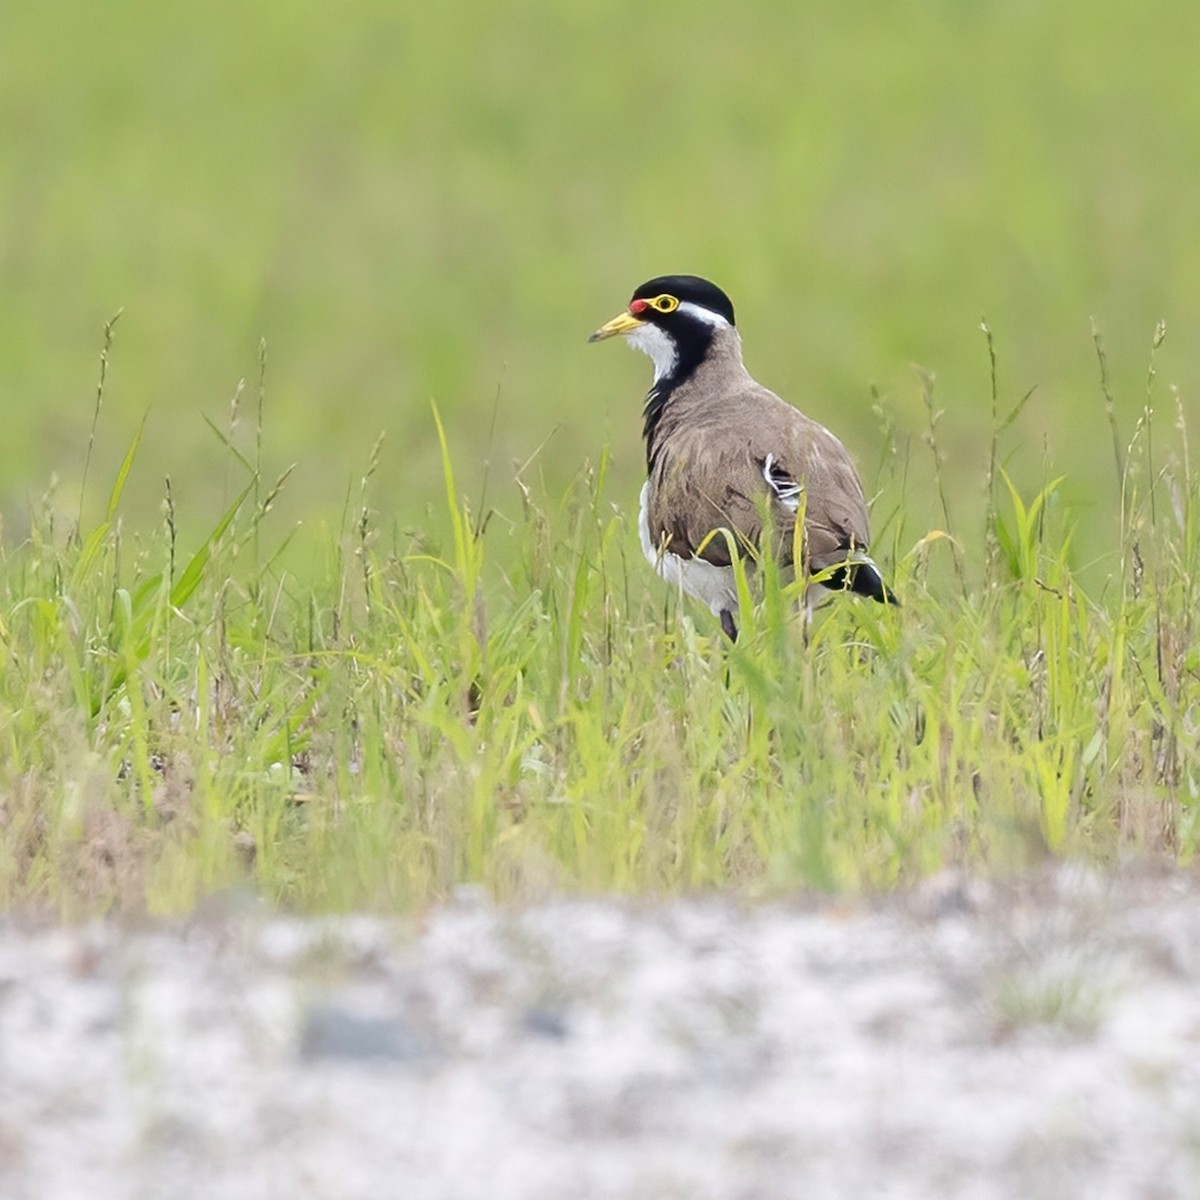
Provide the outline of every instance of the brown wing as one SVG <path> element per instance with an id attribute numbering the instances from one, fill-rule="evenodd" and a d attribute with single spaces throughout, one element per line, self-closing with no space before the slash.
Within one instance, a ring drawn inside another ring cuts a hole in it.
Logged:
<path id="1" fill-rule="evenodd" d="M 685 556 L 697 554 L 716 565 L 729 565 L 730 555 L 727 537 L 713 530 L 728 528 L 741 543 L 754 547 L 760 545 L 765 512 L 775 527 L 780 561 L 791 563 L 796 512 L 789 501 L 794 498 L 804 513 L 808 555 L 815 571 L 843 560 L 847 548 L 865 548 L 869 539 L 865 499 L 852 461 L 839 439 L 764 388 L 756 389 L 726 398 L 719 409 L 695 415 L 685 428 L 674 429 L 651 474 L 651 502 L 648 516 L 652 540 L 661 538 L 667 550 Z"/>
<path id="2" fill-rule="evenodd" d="M 766 449 L 765 444 L 758 444 L 756 457 L 772 454 L 772 475 L 779 480 L 792 479 L 803 491 L 799 504 L 804 514 L 807 551 L 812 568 L 819 570 L 844 560 L 848 549 L 865 550 L 869 542 L 869 524 L 865 498 L 855 466 L 843 444 L 825 428 L 798 413 L 799 421 L 790 422 L 789 436 L 779 449 Z M 772 488 L 776 495 L 773 507 L 778 519 L 784 519 L 784 507 L 778 499 L 779 488 Z"/>

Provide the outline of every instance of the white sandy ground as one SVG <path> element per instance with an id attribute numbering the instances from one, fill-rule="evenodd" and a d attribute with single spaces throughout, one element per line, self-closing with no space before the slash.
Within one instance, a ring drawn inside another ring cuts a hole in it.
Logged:
<path id="1" fill-rule="evenodd" d="M 721 897 L 668 902 L 562 901 L 512 913 L 469 895 L 417 923 L 369 918 L 305 921 L 220 904 L 188 922 L 138 929 L 105 922 L 69 930 L 0 923 L 0 1196 L 7 1200 L 358 1200 L 668 1200 L 977 1198 L 1157 1200 L 1200 1197 L 1200 880 L 1170 873 L 1103 878 L 1067 867 L 1019 884 L 969 884 L 946 878 L 906 897 L 847 903 L 800 901 L 743 906 Z"/>

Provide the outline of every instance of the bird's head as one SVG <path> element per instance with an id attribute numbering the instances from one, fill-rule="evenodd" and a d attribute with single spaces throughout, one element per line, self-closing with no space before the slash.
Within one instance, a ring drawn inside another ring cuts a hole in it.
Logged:
<path id="1" fill-rule="evenodd" d="M 735 322 L 733 306 L 728 296 L 716 285 L 697 276 L 672 275 L 653 278 L 637 288 L 625 310 L 591 334 L 589 340 L 595 342 L 619 335 L 624 336 L 630 345 L 650 356 L 654 363 L 656 384 L 675 375 L 685 366 L 687 374 L 704 356 L 717 330 L 733 328 Z"/>

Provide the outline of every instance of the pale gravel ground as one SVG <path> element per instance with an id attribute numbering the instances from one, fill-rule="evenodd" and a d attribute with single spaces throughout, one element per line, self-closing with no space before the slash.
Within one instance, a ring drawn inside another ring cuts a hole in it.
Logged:
<path id="1" fill-rule="evenodd" d="M 418 923 L 372 919 L 301 921 L 226 906 L 185 923 L 138 929 L 107 923 L 66 930 L 0 923 L 0 1196 L 7 1200 L 306 1200 L 475 1200 L 769 1200 L 986 1198 L 1136 1200 L 1200 1197 L 1200 880 L 1175 874 L 1104 879 L 1068 868 L 1020 884 L 966 885 L 946 878 L 911 896 L 859 903 L 776 902 L 746 907 L 718 897 L 669 902 L 562 901 L 511 913 L 468 896 Z"/>

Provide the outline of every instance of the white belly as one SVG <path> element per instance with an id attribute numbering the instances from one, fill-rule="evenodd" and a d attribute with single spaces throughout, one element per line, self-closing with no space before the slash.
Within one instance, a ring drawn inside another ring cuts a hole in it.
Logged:
<path id="1" fill-rule="evenodd" d="M 651 538 L 648 521 L 647 507 L 649 482 L 641 490 L 639 518 L 639 534 L 643 553 L 659 575 L 671 585 L 681 588 L 684 592 L 706 604 L 715 615 L 727 610 L 736 612 L 738 606 L 733 572 L 730 568 L 717 566 L 697 557 L 686 558 L 660 549 Z"/>

